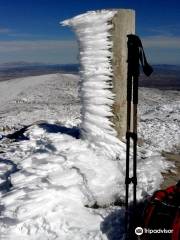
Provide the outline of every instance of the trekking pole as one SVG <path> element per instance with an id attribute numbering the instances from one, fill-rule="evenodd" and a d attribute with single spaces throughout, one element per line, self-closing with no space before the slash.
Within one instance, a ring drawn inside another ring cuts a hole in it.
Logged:
<path id="1" fill-rule="evenodd" d="M 126 174 L 125 181 L 126 187 L 125 210 L 125 226 L 126 228 L 125 230 L 126 234 L 128 230 L 129 216 L 128 209 L 128 205 L 129 187 L 129 166 L 130 148 L 130 139 L 129 132 L 130 134 L 131 116 L 131 107 L 132 89 L 132 77 L 129 70 L 129 64 L 128 67 L 128 73 L 127 90 L 127 124 L 126 141 Z"/>
<path id="2" fill-rule="evenodd" d="M 129 184 L 133 183 L 133 210 L 134 214 L 133 219 L 134 220 L 136 216 L 136 197 L 137 175 L 137 116 L 138 94 L 138 82 L 140 71 L 140 61 L 143 68 L 144 73 L 148 76 L 152 73 L 152 69 L 147 62 L 141 41 L 138 36 L 131 34 L 127 35 L 128 40 L 127 44 L 128 50 L 128 64 L 127 87 L 127 121 L 126 144 L 126 171 L 125 182 L 126 186 L 125 207 L 125 225 L 126 239 L 129 239 L 128 233 L 129 217 Z M 133 141 L 133 175 L 130 179 L 129 175 L 130 153 L 130 142 L 131 138 Z M 131 120 L 131 103 L 133 103 L 133 123 Z M 131 123 L 134 125 L 131 127 Z"/>
<path id="3" fill-rule="evenodd" d="M 134 105 L 136 103 L 135 99 L 137 99 L 137 94 L 138 80 L 139 58 L 138 59 L 139 53 L 136 44 L 134 40 L 134 35 L 128 35 L 128 40 L 127 44 L 128 50 L 128 67 L 127 88 L 127 122 L 126 143 L 126 175 L 125 182 L 126 186 L 125 213 L 125 223 L 126 239 L 128 239 L 128 235 L 129 213 L 129 185 L 131 182 L 134 184 L 133 191 L 133 204 L 135 207 L 136 203 L 136 181 L 137 183 L 136 176 L 136 152 L 137 137 L 136 135 L 137 129 L 136 125 L 137 121 L 135 117 L 135 114 L 137 118 L 137 103 L 135 108 Z M 130 151 L 130 141 L 131 137 L 133 140 L 133 176 L 131 179 L 129 176 Z M 132 124 L 131 115 L 131 110 L 132 96 L 133 98 L 133 132 L 131 132 L 131 122 Z"/>

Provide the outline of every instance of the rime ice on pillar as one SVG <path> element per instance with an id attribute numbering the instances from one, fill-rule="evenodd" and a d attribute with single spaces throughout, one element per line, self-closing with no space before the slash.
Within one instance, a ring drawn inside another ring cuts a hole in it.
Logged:
<path id="1" fill-rule="evenodd" d="M 116 11 L 101 10 L 103 11 L 89 12 L 83 14 L 62 22 L 63 26 L 71 26 L 74 30 L 78 38 L 79 43 L 81 71 L 80 97 L 82 102 L 81 113 L 82 118 L 81 125 L 81 133 L 82 137 L 90 142 L 92 146 L 97 146 L 101 148 L 103 153 L 114 158 L 119 154 L 121 144 L 117 137 L 117 134 L 110 119 L 112 116 L 112 106 L 114 102 L 114 95 L 111 90 L 112 86 L 112 77 L 113 75 L 111 62 L 112 56 L 112 45 L 110 33 L 112 26 L 111 21 Z"/>

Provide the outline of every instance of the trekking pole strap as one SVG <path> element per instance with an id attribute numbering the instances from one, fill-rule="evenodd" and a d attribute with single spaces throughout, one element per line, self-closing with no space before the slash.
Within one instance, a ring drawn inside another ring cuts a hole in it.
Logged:
<path id="1" fill-rule="evenodd" d="M 143 71 L 146 76 L 150 76 L 152 74 L 153 70 L 153 68 L 148 64 L 143 47 L 140 38 L 136 35 L 132 34 L 128 34 L 127 37 L 128 37 L 128 41 L 127 46 L 128 44 L 128 63 L 130 63 L 128 67 L 128 68 L 133 76 L 139 76 L 140 71 L 139 70 L 139 64 L 141 63 Z"/>

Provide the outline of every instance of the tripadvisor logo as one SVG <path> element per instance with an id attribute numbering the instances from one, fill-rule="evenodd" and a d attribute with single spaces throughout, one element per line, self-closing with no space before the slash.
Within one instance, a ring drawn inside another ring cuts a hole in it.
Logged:
<path id="1" fill-rule="evenodd" d="M 143 233 L 147 234 L 145 233 L 151 234 L 155 233 L 154 234 L 162 233 L 171 234 L 173 233 L 173 229 L 152 229 L 144 228 L 144 229 L 140 227 L 136 227 L 135 230 L 135 234 L 138 235 L 142 235 Z"/>
<path id="2" fill-rule="evenodd" d="M 135 232 L 136 235 L 142 235 L 143 233 L 143 228 L 139 227 L 136 227 Z"/>

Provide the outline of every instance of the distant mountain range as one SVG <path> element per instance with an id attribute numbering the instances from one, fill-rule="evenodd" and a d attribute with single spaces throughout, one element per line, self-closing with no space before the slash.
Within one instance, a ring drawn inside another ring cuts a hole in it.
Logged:
<path id="1" fill-rule="evenodd" d="M 180 90 L 180 65 L 167 65 L 161 64 L 163 65 L 158 64 L 160 65 L 153 65 L 153 72 L 151 76 L 150 77 L 146 77 L 145 75 L 141 73 L 140 78 L 140 86 L 164 89 L 175 90 Z"/>
<path id="2" fill-rule="evenodd" d="M 13 63 L 8 63 L 0 64 L 0 81 L 7 80 L 20 77 L 32 76 L 39 75 L 55 73 L 59 72 L 62 73 L 71 73 L 76 74 L 78 73 L 79 65 L 77 64 L 69 64 L 65 65 L 53 64 L 35 63 L 17 62 L 11 62 Z"/>
<path id="3" fill-rule="evenodd" d="M 3 69 L 15 68 L 26 66 L 24 67 L 31 66 L 36 66 L 47 65 L 42 63 L 36 62 L 29 62 L 21 61 L 17 61 L 15 62 L 10 62 L 0 63 L 0 70 Z"/>
<path id="4" fill-rule="evenodd" d="M 79 65 L 77 64 L 67 64 L 63 65 L 55 64 L 34 63 L 24 62 L 9 62 L 11 63 L 6 63 L 0 64 L 0 81 L 16 78 L 20 77 L 40 75 L 60 72 L 61 73 L 69 73 L 78 74 L 79 69 Z M 173 65 L 159 64 L 157 65 L 153 65 L 154 70 L 151 76 L 150 77 L 146 77 L 142 72 L 140 75 L 140 86 L 147 87 L 165 89 L 169 89 L 180 90 L 180 65 Z"/>

